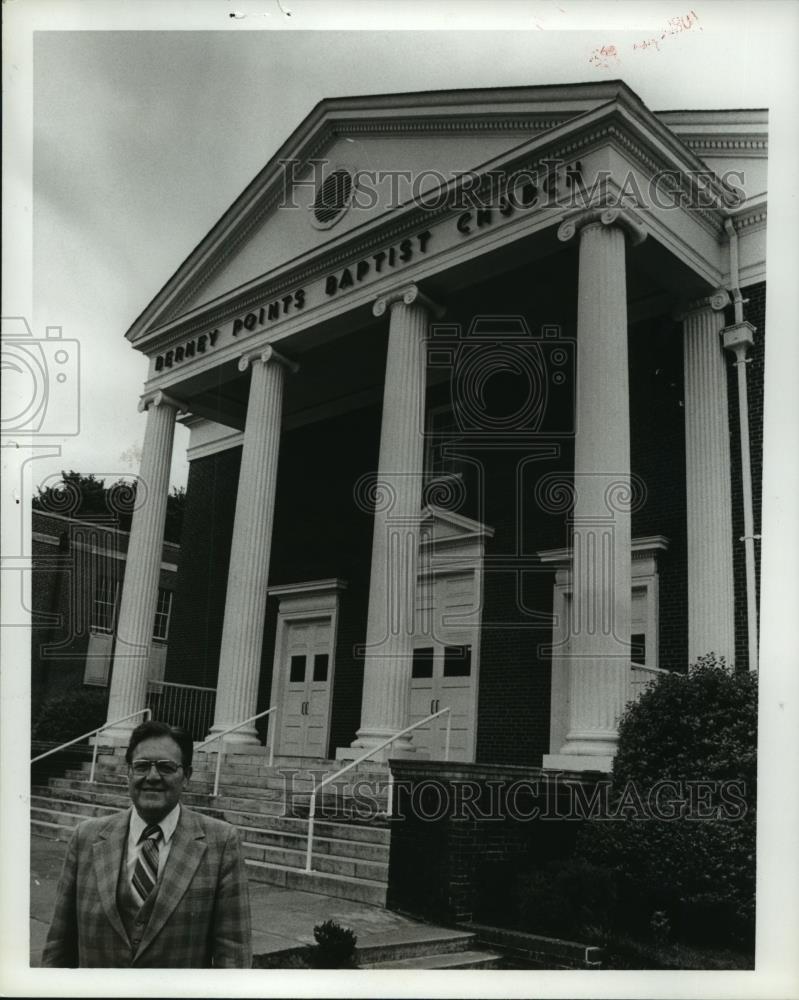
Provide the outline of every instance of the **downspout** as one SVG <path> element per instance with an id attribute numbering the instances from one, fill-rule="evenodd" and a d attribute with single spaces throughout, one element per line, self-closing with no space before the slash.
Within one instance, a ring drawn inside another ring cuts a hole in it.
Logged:
<path id="1" fill-rule="evenodd" d="M 748 395 L 746 366 L 751 360 L 746 357 L 747 351 L 753 344 L 754 327 L 743 318 L 743 308 L 744 302 L 739 285 L 738 235 L 732 219 L 728 218 L 724 224 L 729 240 L 730 272 L 730 287 L 734 308 L 734 325 L 722 331 L 724 347 L 735 354 L 736 359 L 733 363 L 737 370 L 739 422 L 744 523 L 744 535 L 738 540 L 744 542 L 745 552 L 747 622 L 748 644 L 748 664 L 750 672 L 758 669 L 758 633 L 755 558 L 754 542 L 761 537 L 754 535 Z"/>

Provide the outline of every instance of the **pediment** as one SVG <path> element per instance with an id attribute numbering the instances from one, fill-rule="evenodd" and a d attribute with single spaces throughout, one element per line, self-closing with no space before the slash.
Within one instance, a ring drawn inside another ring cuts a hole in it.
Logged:
<path id="1" fill-rule="evenodd" d="M 184 317 L 200 315 L 236 293 L 324 253 L 332 253 L 357 233 L 397 214 L 417 196 L 460 174 L 480 171 L 550 132 L 560 133 L 572 122 L 584 121 L 599 109 L 620 103 L 657 127 L 657 120 L 622 82 L 601 83 L 338 99 L 321 102 L 285 143 L 137 319 L 126 336 L 135 344 Z M 312 208 L 320 180 L 336 168 L 352 171 L 358 179 L 349 208 L 328 229 L 314 221 Z"/>
<path id="2" fill-rule="evenodd" d="M 482 543 L 487 538 L 493 537 L 494 530 L 478 521 L 429 503 L 422 511 L 421 525 L 422 543 L 435 547 L 472 543 Z"/>

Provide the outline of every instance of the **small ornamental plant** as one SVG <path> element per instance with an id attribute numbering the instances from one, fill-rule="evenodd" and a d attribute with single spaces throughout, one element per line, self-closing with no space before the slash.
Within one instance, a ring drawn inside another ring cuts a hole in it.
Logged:
<path id="1" fill-rule="evenodd" d="M 310 947 L 308 956 L 311 967 L 316 968 L 357 968 L 355 953 L 357 938 L 354 932 L 348 928 L 344 928 L 331 919 L 314 927 L 314 935 L 317 945 Z"/>

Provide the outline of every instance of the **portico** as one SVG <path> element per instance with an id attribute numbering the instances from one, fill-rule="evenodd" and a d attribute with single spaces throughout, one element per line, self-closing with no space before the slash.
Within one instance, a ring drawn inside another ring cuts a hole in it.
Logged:
<path id="1" fill-rule="evenodd" d="M 661 320 L 683 353 L 684 475 L 688 651 L 691 659 L 711 651 L 735 659 L 735 607 L 727 376 L 720 336 L 731 273 L 724 222 L 741 211 L 716 177 L 704 177 L 702 205 L 690 203 L 705 163 L 626 87 L 616 84 L 469 93 L 442 102 L 433 95 L 396 97 L 387 117 L 384 98 L 326 101 L 306 120 L 137 320 L 127 336 L 151 362 L 143 400 L 149 417 L 141 473 L 148 497 L 135 514 L 111 686 L 109 722 L 142 707 L 175 416 L 190 411 L 197 459 L 217 462 L 201 516 L 214 492 L 231 490 L 224 606 L 212 611 L 217 696 L 212 735 L 256 714 L 272 692 L 306 705 L 312 668 L 326 687 L 324 756 L 355 756 L 410 725 L 415 690 L 448 690 L 436 678 L 471 678 L 456 686 L 473 731 L 462 752 L 472 759 L 506 740 L 497 711 L 505 670 L 534 655 L 535 670 L 555 669 L 550 597 L 529 608 L 525 590 L 552 569 L 535 553 L 564 546 L 571 574 L 567 652 L 568 700 L 533 706 L 531 719 L 564 710 L 562 745 L 543 746 L 544 768 L 608 771 L 612 762 L 617 721 L 631 695 L 633 648 L 633 520 L 646 505 L 660 509 L 637 474 L 631 441 L 630 338 L 644 339 Z M 363 144 L 372 166 L 420 170 L 416 144 L 398 166 L 393 138 L 408 133 L 425 138 L 424 162 L 441 172 L 442 185 L 418 204 L 343 205 L 337 219 L 320 221 L 312 183 L 298 184 L 292 206 L 285 203 L 283 163 L 324 156 L 334 171 Z M 479 542 L 446 571 L 464 587 L 464 627 L 445 624 L 432 644 L 419 631 L 419 594 L 426 593 L 423 526 L 431 483 L 450 491 L 449 523 Z M 337 627 L 286 644 L 292 614 L 302 607 L 299 584 L 323 601 L 308 620 L 330 614 Z M 393 743 L 387 757 L 429 753 L 431 744 L 410 736 Z M 535 505 L 560 482 L 569 492 L 566 504 Z M 456 155 L 473 163 L 476 183 L 454 175 Z M 524 725 L 524 705 L 507 704 L 512 728 Z M 743 249 L 745 266 L 754 267 L 760 249 L 752 239 Z M 230 740 L 244 747 L 259 741 L 255 726 Z M 448 419 L 449 437 L 436 437 L 434 415 Z M 469 359 L 479 345 L 492 360 L 477 368 Z M 295 680 L 275 678 L 294 655 Z M 494 333 L 475 333 L 484 316 L 494 319 Z M 304 478 L 299 443 L 311 448 Z M 309 445 L 316 427 L 327 445 Z M 508 391 L 490 387 L 494 372 Z"/>

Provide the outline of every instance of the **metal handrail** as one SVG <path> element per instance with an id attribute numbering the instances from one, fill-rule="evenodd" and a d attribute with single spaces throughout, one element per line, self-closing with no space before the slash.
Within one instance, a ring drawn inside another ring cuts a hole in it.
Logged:
<path id="1" fill-rule="evenodd" d="M 671 672 L 661 668 L 643 665 L 644 664 L 631 663 L 630 665 L 632 670 L 638 670 L 655 674 L 664 674 Z"/>
<path id="2" fill-rule="evenodd" d="M 180 689 L 185 690 L 210 691 L 216 692 L 216 688 L 212 687 L 192 685 L 161 680 L 148 680 L 148 686 L 152 688 L 156 687 L 163 687 Z"/>
<path id="3" fill-rule="evenodd" d="M 448 714 L 444 759 L 448 762 L 450 747 L 451 721 L 451 707 L 446 707 L 407 727 L 396 733 L 340 769 L 326 776 L 315 786 L 311 795 L 309 806 L 309 820 L 305 872 L 311 871 L 313 833 L 315 821 L 316 799 L 317 793 L 324 787 L 406 734 L 442 715 Z M 387 791 L 387 803 L 386 814 L 389 818 L 392 814 L 393 784 L 393 774 L 389 767 L 389 777 Z"/>
<path id="4" fill-rule="evenodd" d="M 150 708 L 143 708 L 124 717 L 103 725 L 76 738 L 41 754 L 31 760 L 31 765 L 41 760 L 50 755 L 67 748 L 87 738 L 100 733 L 109 728 L 142 714 L 146 715 L 148 721 L 151 717 L 152 713 Z M 98 749 L 99 744 L 95 742 L 93 750 L 92 763 L 90 774 L 89 782 L 93 784 L 95 772 Z"/>
<path id="5" fill-rule="evenodd" d="M 195 753 L 211 743 L 225 736 L 258 719 L 269 715 L 277 710 L 277 705 L 272 707 L 236 724 L 221 732 L 210 737 L 201 743 L 195 749 Z M 225 752 L 223 743 L 217 754 L 214 789 L 210 797 L 217 797 L 218 793 L 222 760 Z M 269 724 L 269 761 L 268 766 L 272 767 L 274 760 L 274 738 L 276 726 Z"/>

